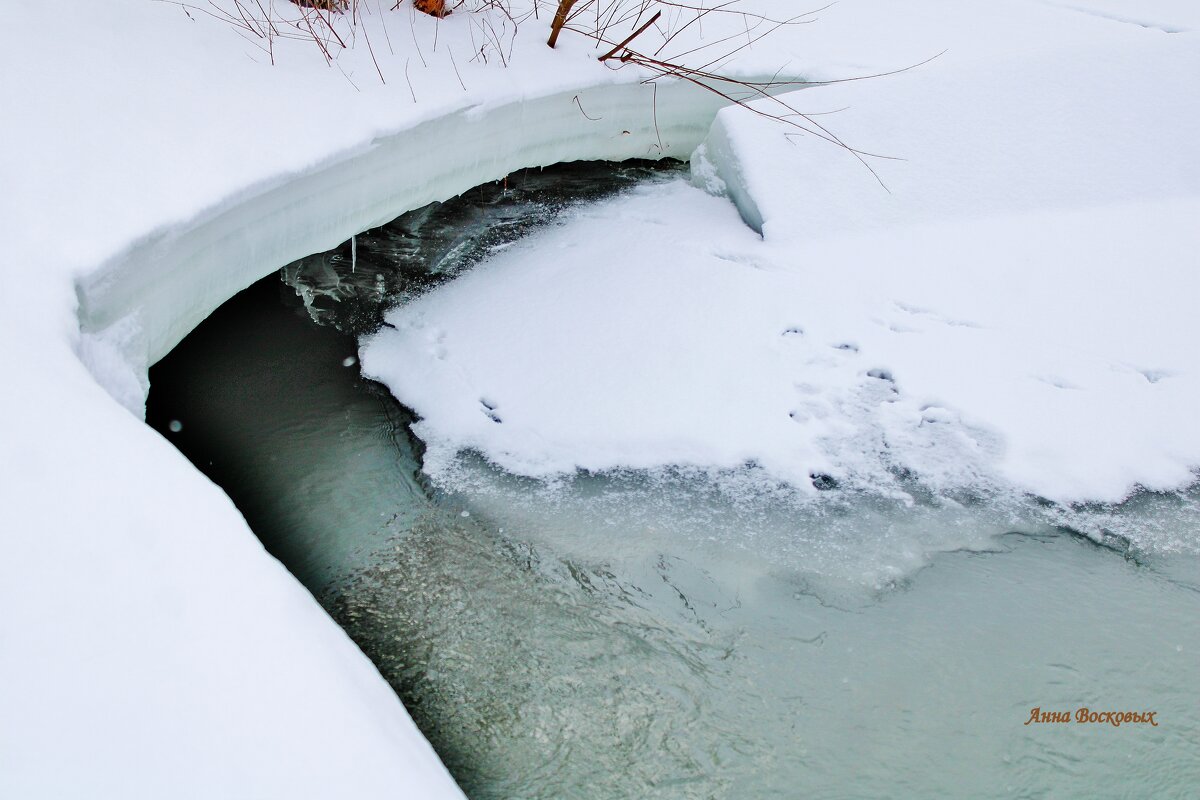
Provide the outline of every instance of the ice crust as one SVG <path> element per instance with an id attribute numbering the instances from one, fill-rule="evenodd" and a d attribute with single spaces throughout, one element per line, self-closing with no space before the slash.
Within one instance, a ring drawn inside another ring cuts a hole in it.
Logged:
<path id="1" fill-rule="evenodd" d="M 1199 286 L 1194 272 L 1180 267 L 1180 235 L 1200 211 L 1200 202 L 1180 201 L 1043 215 L 1002 217 L 794 246 L 764 242 L 741 224 L 730 204 L 679 181 L 646 188 L 580 213 L 569 223 L 502 252 L 481 268 L 399 310 L 361 352 L 364 367 L 423 417 L 415 429 L 428 445 L 425 469 L 451 479 L 458 451 L 475 449 L 510 472 L 546 478 L 575 471 L 684 465 L 727 469 L 753 462 L 777 478 L 806 487 L 817 473 L 863 486 L 888 487 L 893 469 L 912 470 L 938 490 L 1009 487 L 1062 501 L 1122 499 L 1133 484 L 1168 490 L 1190 482 L 1200 455 L 1200 436 L 1189 418 L 1200 388 L 1188 371 L 1196 323 L 1187 310 Z M 1134 319 L 1110 320 L 1113 305 L 1144 297 L 1155 314 Z M 1144 258 L 1138 275 L 1101 282 L 1092 270 Z M 921 253 L 921 279 L 914 282 L 902 266 L 918 263 L 905 246 Z M 1057 303 L 1086 286 L 1092 302 Z"/>
<path id="2" fill-rule="evenodd" d="M 503 469 L 544 479 L 581 470 L 763 467 L 769 475 L 803 488 L 823 474 L 849 485 L 887 490 L 898 472 L 940 492 L 968 489 L 1025 493 L 1063 503 L 1120 501 L 1139 489 L 1170 491 L 1193 483 L 1200 460 L 1196 361 L 1200 187 L 1200 96 L 1180 90 L 1177 75 L 1200 74 L 1197 38 L 1045 7 L 1002 4 L 992 14 L 1046 25 L 1020 41 L 1019 57 L 995 49 L 993 30 L 968 24 L 978 9 L 948 10 L 940 29 L 957 51 L 897 76 L 834 85 L 786 96 L 795 109 L 849 109 L 817 118 L 856 148 L 904 160 L 866 159 L 874 174 L 843 149 L 740 107 L 725 109 L 692 162 L 696 185 L 732 199 L 732 205 L 680 182 L 605 203 L 496 256 L 476 272 L 392 313 L 387 328 L 362 349 L 363 366 L 423 417 L 416 431 L 430 444 L 426 467 L 452 484 L 459 452 L 476 450 Z M 934 4 L 903 11 L 924 16 Z"/>
<path id="3" fill-rule="evenodd" d="M 487 110 L 469 109 L 442 116 L 375 140 L 368 149 L 354 152 L 198 218 L 195 223 L 154 234 L 79 280 L 80 319 L 93 365 L 102 347 L 116 349 L 139 375 L 231 295 L 280 266 L 307 255 L 334 247 L 359 232 L 382 224 L 409 210 L 451 197 L 522 168 L 545 166 L 565 161 L 671 157 L 687 158 L 704 136 L 723 99 L 685 83 L 668 83 L 655 88 L 633 83 L 587 87 L 504 104 Z M 128 388 L 133 382 L 116 372 L 117 384 L 108 387 L 136 410 L 142 401 Z M 95 370 L 101 381 L 115 380 L 107 364 Z M 430 143 L 436 141 L 440 157 L 430 157 Z M 592 119 L 580 115 L 581 104 Z"/>

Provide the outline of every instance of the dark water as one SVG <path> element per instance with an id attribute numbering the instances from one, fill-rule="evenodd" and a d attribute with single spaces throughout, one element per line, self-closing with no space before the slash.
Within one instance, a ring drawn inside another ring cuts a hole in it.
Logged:
<path id="1" fill-rule="evenodd" d="M 477 489 L 447 496 L 425 484 L 407 410 L 357 372 L 355 335 L 381 324 L 381 308 L 432 288 L 538 225 L 552 225 L 564 205 L 673 175 L 671 167 L 578 165 L 524 175 L 411 214 L 338 249 L 299 261 L 231 299 L 152 370 L 147 420 L 229 493 L 265 546 L 291 570 L 374 661 L 471 798 L 1192 797 L 1200 783 L 1200 727 L 1195 680 L 1200 673 L 1200 564 L 1188 554 L 1134 554 L 1044 525 L 1011 509 L 891 504 L 836 497 L 808 510 L 764 502 L 738 509 L 686 476 L 581 475 L 550 488 L 478 465 Z M 1154 711 L 1160 726 L 1024 725 L 1033 708 Z M 1190 525 L 1176 510 L 1195 498 L 1143 498 L 1111 513 L 1132 525 Z M 935 527 L 963 532 L 956 550 L 895 565 L 896 545 Z M 895 579 L 848 580 L 867 572 Z"/>
<path id="2" fill-rule="evenodd" d="M 431 204 L 329 251 L 296 261 L 229 300 L 152 369 L 146 422 L 159 430 L 229 494 L 267 548 L 311 589 L 359 564 L 385 534 L 408 529 L 433 507 L 420 481 L 420 444 L 407 431 L 412 417 L 383 387 L 359 376 L 356 335 L 376 330 L 387 308 L 443 282 L 531 230 L 554 223 L 558 214 L 570 205 L 609 196 L 638 183 L 679 173 L 678 162 L 629 164 L 573 164 L 518 173 L 501 182 L 482 186 L 450 202 Z"/>

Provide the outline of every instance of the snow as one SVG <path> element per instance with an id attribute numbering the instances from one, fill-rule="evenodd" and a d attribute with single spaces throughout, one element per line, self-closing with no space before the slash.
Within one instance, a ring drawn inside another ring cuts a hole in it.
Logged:
<path id="1" fill-rule="evenodd" d="M 934 482 L 1006 480 L 1052 497 L 1116 496 L 1132 483 L 1177 485 L 1197 462 L 1191 322 L 1184 309 L 1195 292 L 1196 97 L 1172 88 L 1194 69 L 1196 12 L 1190 3 L 1037 2 L 844 2 L 739 54 L 729 68 L 747 76 L 787 72 L 825 80 L 896 69 L 952 47 L 947 56 L 902 76 L 806 91 L 818 112 L 856 103 L 836 124 L 849 139 L 910 160 L 879 167 L 891 196 L 833 147 L 810 148 L 744 114 L 728 114 L 707 148 L 713 174 L 763 219 L 764 242 L 742 224 L 729 201 L 681 184 L 650 187 L 560 228 L 520 247 L 403 313 L 404 334 L 365 349 L 364 358 L 422 413 L 433 459 L 476 446 L 516 470 L 539 475 L 584 464 L 761 461 L 797 482 L 811 469 L 871 475 L 885 439 Z M 294 257 L 329 246 L 408 208 L 524 167 L 566 159 L 687 153 L 704 138 L 714 98 L 661 85 L 649 112 L 637 72 L 602 68 L 581 36 L 545 49 L 543 19 L 475 59 L 478 17 L 463 12 L 441 21 L 365 2 L 360 40 L 330 67 L 310 43 L 278 40 L 271 55 L 199 11 L 140 0 L 39 0 L 6 8 L 10 36 L 0 60 L 0 238 L 5 245 L 0 347 L 0 501 L 5 509 L 0 594 L 8 611 L 0 625 L 0 796 L 461 796 L 376 670 L 257 542 L 227 498 L 137 418 L 150 365 L 226 297 Z M 405 363 L 429 381 L 424 395 L 399 380 Z M 704 35 L 715 37 L 741 21 L 709 19 Z M 791 1 L 758 5 L 776 15 L 796 12 Z M 479 411 L 493 400 L 499 426 Z"/>
<path id="2" fill-rule="evenodd" d="M 486 266 L 390 314 L 386 328 L 362 349 L 363 366 L 423 417 L 415 430 L 429 444 L 425 469 L 452 481 L 457 451 L 475 449 L 506 470 L 544 478 L 573 471 L 688 465 L 729 469 L 752 461 L 779 478 L 803 486 L 817 473 L 866 486 L 890 486 L 889 466 L 907 467 L 941 490 L 1014 484 L 1051 499 L 1121 499 L 1133 483 L 1168 489 L 1188 482 L 1200 455 L 1200 430 L 1188 420 L 1200 387 L 1187 369 L 1198 326 L 1188 309 L 1200 286 L 1195 271 L 1179 269 L 1180 236 L 1200 210 L 1195 200 L 947 223 L 782 247 L 761 240 L 740 223 L 729 204 L 677 180 L 580 212 L 565 225 L 503 251 Z M 1135 276 L 1124 269 L 1108 284 L 1088 279 L 1106 263 L 1140 265 Z M 1143 317 L 1113 320 L 1114 307 L 1154 309 Z M 907 270 L 920 263 L 919 281 Z"/>
<path id="3" fill-rule="evenodd" d="M 656 132 L 653 90 L 637 85 L 635 73 L 603 69 L 578 39 L 548 53 L 532 24 L 513 46 L 524 54 L 519 69 L 471 61 L 471 15 L 440 22 L 399 11 L 390 23 L 424 45 L 421 67 L 409 48 L 385 48 L 382 10 L 369 8 L 360 30 L 371 34 L 387 85 L 376 81 L 371 57 L 361 43 L 329 68 L 311 43 L 276 41 L 274 61 L 223 24 L 170 4 L 120 0 L 100 5 L 59 0 L 8 8 L 14 39 L 3 55 L 0 196 L 7 290 L 0 302 L 0 362 L 9 388 L 0 402 L 0 499 L 5 509 L 0 584 L 8 613 L 0 626 L 0 708 L 0 794 L 7 796 L 405 796 L 429 798 L 462 796 L 373 666 L 255 539 L 229 500 L 139 419 L 149 366 L 226 297 L 297 256 L 321 249 L 418 204 L 447 197 L 518 167 L 575 158 L 644 156 L 675 146 L 683 155 L 701 140 L 716 109 L 713 96 L 660 89 Z"/>
<path id="4" fill-rule="evenodd" d="M 966 489 L 1028 493 L 1062 503 L 1122 500 L 1138 487 L 1168 491 L 1194 482 L 1200 455 L 1194 344 L 1200 337 L 1192 300 L 1200 289 L 1195 253 L 1200 252 L 1200 96 L 1179 90 L 1177 75 L 1200 74 L 1200 45 L 1193 34 L 1172 34 L 1035 4 L 990 4 L 988 9 L 932 3 L 873 13 L 877 29 L 922 20 L 924 41 L 945 37 L 947 54 L 903 74 L 806 90 L 783 98 L 800 111 L 848 110 L 814 118 L 856 148 L 905 160 L 865 158 L 870 170 L 841 148 L 743 108 L 724 109 L 692 164 L 695 184 L 730 198 L 754 233 L 738 223 L 729 205 L 681 182 L 644 190 L 575 215 L 566 224 L 498 254 L 474 273 L 390 314 L 388 328 L 364 345 L 362 364 L 423 417 L 416 431 L 430 445 L 426 468 L 452 485 L 459 452 L 474 449 L 504 469 L 544 479 L 581 469 L 762 466 L 773 477 L 807 488 L 811 475 L 828 474 L 852 485 L 887 490 L 898 467 L 939 491 Z M 1162 4 L 1160 20 L 1186 20 L 1185 7 Z M 1023 32 L 1015 48 L 994 44 L 1004 28 Z M 484 397 L 501 423 L 479 411 Z"/>
<path id="5" fill-rule="evenodd" d="M 236 202 L 207 211 L 192 221 L 151 235 L 109 259 L 79 280 L 84 358 L 109 391 L 138 414 L 146 388 L 137 378 L 228 297 L 284 263 L 336 246 L 362 230 L 381 225 L 406 211 L 455 195 L 526 166 L 544 166 L 566 160 L 668 156 L 686 157 L 704 137 L 721 102 L 719 96 L 679 83 L 657 89 L 629 83 L 593 86 L 449 113 L 373 140 L 371 147 L 323 164 Z M 254 241 L 248 241 L 247 219 L 255 220 Z M 436 142 L 442 157 L 429 157 L 429 142 Z M 171 263 L 172 281 L 163 282 L 164 263 Z M 589 120 L 578 114 L 581 104 L 595 119 Z"/>

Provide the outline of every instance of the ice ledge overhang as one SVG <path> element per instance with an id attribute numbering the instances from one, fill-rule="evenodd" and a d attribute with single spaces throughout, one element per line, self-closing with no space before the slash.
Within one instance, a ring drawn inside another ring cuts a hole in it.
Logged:
<path id="1" fill-rule="evenodd" d="M 103 387 L 140 416 L 148 387 L 147 370 L 229 297 L 293 260 L 334 247 L 359 232 L 381 225 L 410 210 L 449 198 L 520 169 L 580 160 L 687 158 L 704 139 L 718 110 L 730 102 L 720 95 L 683 80 L 652 83 L 608 83 L 485 108 L 470 108 L 424 121 L 333 158 L 315 168 L 232 197 L 189 222 L 152 233 L 76 281 L 82 337 L 79 354 Z"/>

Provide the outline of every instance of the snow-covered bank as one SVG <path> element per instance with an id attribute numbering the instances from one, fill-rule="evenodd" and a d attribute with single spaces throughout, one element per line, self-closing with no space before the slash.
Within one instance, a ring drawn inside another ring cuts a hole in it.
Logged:
<path id="1" fill-rule="evenodd" d="M 727 469 L 751 462 L 798 486 L 817 473 L 879 490 L 892 484 L 890 469 L 910 469 L 936 489 L 994 488 L 1008 481 L 1048 497 L 1121 499 L 1133 483 L 1166 490 L 1189 482 L 1200 448 L 1190 416 L 1200 389 L 1187 371 L 1196 323 L 1187 310 L 1198 287 L 1195 273 L 1179 268 L 1179 235 L 1200 212 L 1200 203 L 1179 201 L 1039 217 L 1008 216 L 967 224 L 927 226 L 898 237 L 870 236 L 783 248 L 761 240 L 742 225 L 731 205 L 676 180 L 579 213 L 570 223 L 506 250 L 481 269 L 389 315 L 397 330 L 383 330 L 363 351 L 363 365 L 424 417 L 415 430 L 429 443 L 425 469 L 449 477 L 459 449 L 474 448 L 513 473 L 547 477 L 570 471 L 689 465 Z M 1157 302 L 1158 319 L 1109 319 L 1119 298 L 1096 295 L 1105 290 Z M 1138 281 L 1085 282 L 1092 269 L 1138 259 Z M 906 243 L 924 255 L 919 282 L 888 258 L 881 251 L 904 258 Z M 1087 288 L 1092 301 L 1069 305 L 1056 300 Z M 1047 294 L 1028 294 L 1035 280 Z"/>
<path id="2" fill-rule="evenodd" d="M 527 97 L 489 108 L 474 108 L 441 116 L 371 142 L 369 146 L 219 206 L 185 226 L 175 226 L 140 241 L 80 279 L 78 286 L 84 357 L 106 388 L 136 412 L 144 399 L 146 370 L 225 300 L 254 281 L 296 259 L 334 247 L 359 232 L 383 224 L 406 211 L 448 198 L 522 168 L 546 166 L 564 161 L 670 157 L 686 158 L 704 138 L 718 109 L 726 103 L 719 96 L 686 83 L 664 83 L 656 88 L 636 83 L 589 86 L 536 98 Z"/>
<path id="3" fill-rule="evenodd" d="M 730 206 L 685 185 L 652 188 L 577 215 L 569 224 L 500 254 L 476 273 L 391 314 L 392 325 L 364 348 L 364 365 L 421 415 L 429 468 L 450 480 L 458 451 L 475 449 L 506 469 L 541 478 L 572 471 L 688 465 L 729 469 L 750 462 L 799 487 L 821 474 L 860 487 L 888 488 L 894 472 L 917 476 L 931 488 L 1018 491 L 1062 502 L 1119 501 L 1136 489 L 1173 490 L 1192 483 L 1200 462 L 1200 376 L 1195 349 L 1200 327 L 1191 305 L 1200 293 L 1200 95 L 1181 89 L 1177 76 L 1200 74 L 1200 40 L 1097 16 L 997 3 L 989 13 L 1009 26 L 1045 24 L 1014 56 L 991 43 L 993 28 L 969 29 L 975 9 L 948 10 L 942 29 L 953 51 L 903 75 L 831 86 L 790 98 L 802 110 L 850 108 L 821 120 L 859 149 L 905 160 L 866 159 L 888 189 L 846 151 L 738 107 L 724 110 L 693 167 L 701 184 L 731 197 L 763 241 L 739 224 Z"/>
<path id="4" fill-rule="evenodd" d="M 461 796 L 373 666 L 257 542 L 229 501 L 170 446 L 114 401 L 140 407 L 146 367 L 226 297 L 274 268 L 416 205 L 456 193 L 514 168 L 565 159 L 684 154 L 702 137 L 716 108 L 710 95 L 659 90 L 656 106 L 634 75 L 605 72 L 583 46 L 548 53 L 535 29 L 514 46 L 528 53 L 519 70 L 468 62 L 470 18 L 442 21 L 435 48 L 435 21 L 415 16 L 410 31 L 429 66 L 410 65 L 412 50 L 376 54 L 393 84 L 368 83 L 375 66 L 365 49 L 347 50 L 331 69 L 308 44 L 277 41 L 276 67 L 224 26 L 170 5 L 126 0 L 99 5 L 62 0 L 9 8 L 11 29 L 23 31 L 4 51 L 0 103 L 6 110 L 0 159 L 5 291 L 0 302 L 0 363 L 5 373 L 0 494 L 5 510 L 0 585 L 7 612 L 0 626 L 0 793 L 7 797 L 117 796 L 196 797 Z M 387 36 L 377 15 L 363 21 L 379 43 Z"/>

